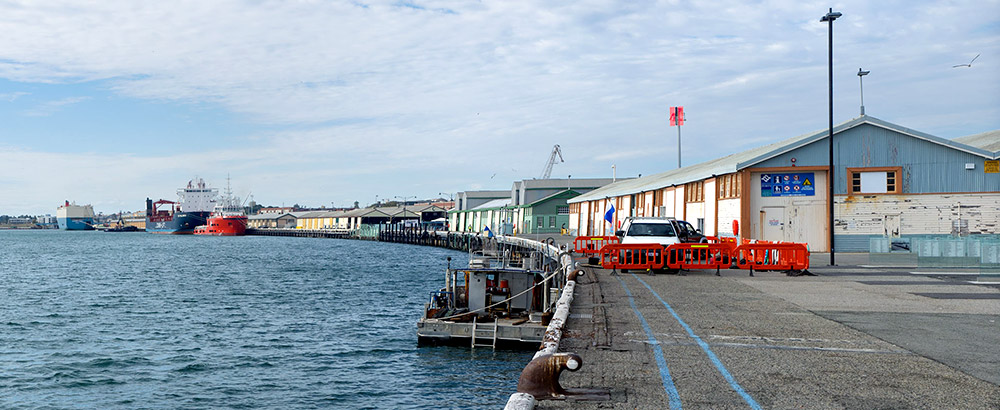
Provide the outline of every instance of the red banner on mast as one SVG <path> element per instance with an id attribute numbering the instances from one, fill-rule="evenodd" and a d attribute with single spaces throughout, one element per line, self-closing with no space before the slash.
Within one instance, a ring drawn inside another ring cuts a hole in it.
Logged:
<path id="1" fill-rule="evenodd" d="M 675 107 L 670 107 L 670 115 L 669 126 L 678 126 L 683 125 L 684 121 L 684 113 L 683 106 L 679 106 Z"/>

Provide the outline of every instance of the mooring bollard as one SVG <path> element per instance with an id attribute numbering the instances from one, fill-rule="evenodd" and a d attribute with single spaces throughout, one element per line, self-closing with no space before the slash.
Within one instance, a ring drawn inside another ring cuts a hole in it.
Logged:
<path id="1" fill-rule="evenodd" d="M 518 384 L 518 392 L 530 394 L 539 400 L 564 397 L 568 392 L 559 384 L 559 378 L 562 371 L 566 369 L 574 372 L 582 366 L 582 358 L 574 353 L 555 353 L 537 357 L 528 364 L 522 372 Z"/>

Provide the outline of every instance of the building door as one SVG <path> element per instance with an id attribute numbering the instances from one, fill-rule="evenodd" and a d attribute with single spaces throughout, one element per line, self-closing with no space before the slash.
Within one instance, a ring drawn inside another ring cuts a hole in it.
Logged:
<path id="1" fill-rule="evenodd" d="M 883 221 L 884 236 L 892 238 L 896 238 L 900 237 L 900 217 L 899 213 L 894 215 L 885 215 Z"/>
<path id="2" fill-rule="evenodd" d="M 768 241 L 785 241 L 785 207 L 763 207 L 760 213 L 762 232 L 761 239 Z"/>

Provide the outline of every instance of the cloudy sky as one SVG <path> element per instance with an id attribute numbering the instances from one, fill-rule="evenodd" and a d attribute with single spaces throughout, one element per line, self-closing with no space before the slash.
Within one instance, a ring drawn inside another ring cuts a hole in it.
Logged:
<path id="1" fill-rule="evenodd" d="M 827 25 L 818 20 L 831 7 L 844 14 L 835 24 L 835 123 L 857 117 L 859 108 L 858 68 L 872 71 L 864 80 L 866 113 L 872 116 L 948 139 L 1000 128 L 1000 4 L 997 0 L 941 1 L 618 1 L 527 2 L 523 1 L 0 1 L 0 167 L 0 214 L 53 214 L 62 200 L 90 203 L 101 213 L 142 209 L 145 197 L 175 199 L 175 190 L 197 175 L 219 188 L 230 174 L 234 191 L 266 205 L 345 206 L 399 196 L 427 198 L 467 189 L 509 189 L 514 180 L 540 176 L 554 143 L 561 146 L 566 162 L 554 166 L 553 177 L 610 177 L 613 164 L 619 176 L 657 173 L 676 167 L 677 130 L 667 125 L 668 106 L 684 105 L 688 121 L 682 129 L 684 164 L 692 164 L 827 127 Z M 952 68 L 978 55 L 971 67 Z"/>

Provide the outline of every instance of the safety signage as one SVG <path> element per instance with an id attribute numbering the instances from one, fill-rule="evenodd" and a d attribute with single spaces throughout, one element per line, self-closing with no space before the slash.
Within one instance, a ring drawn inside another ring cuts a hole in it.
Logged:
<path id="1" fill-rule="evenodd" d="M 794 196 L 815 196 L 815 180 L 814 173 L 767 173 L 761 175 L 760 179 L 761 185 L 761 197 L 767 197 Z"/>
<path id="2" fill-rule="evenodd" d="M 1000 173 L 1000 160 L 986 160 L 984 166 L 984 173 Z"/>

